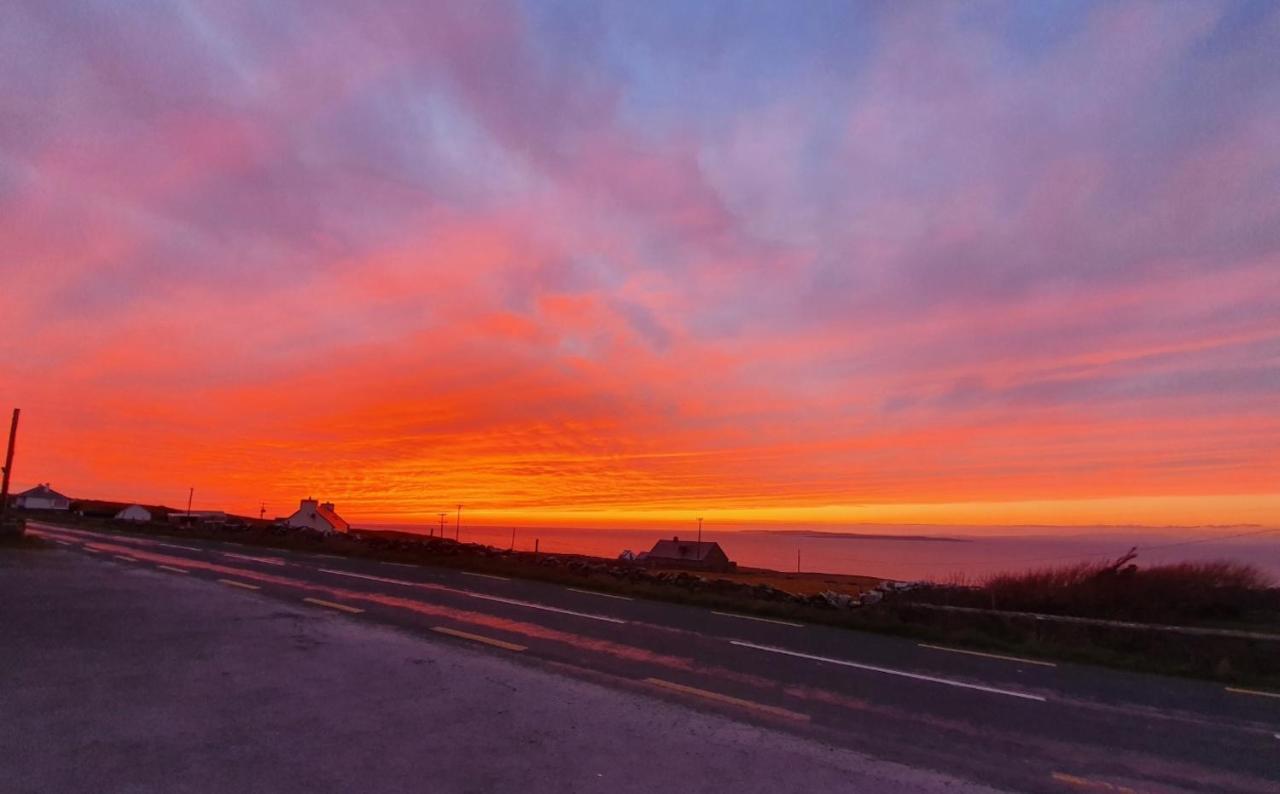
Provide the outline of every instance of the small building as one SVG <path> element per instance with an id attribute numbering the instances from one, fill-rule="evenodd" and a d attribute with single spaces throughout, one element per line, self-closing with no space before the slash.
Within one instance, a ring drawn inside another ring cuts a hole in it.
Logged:
<path id="1" fill-rule="evenodd" d="M 126 507 L 115 514 L 114 518 L 118 520 L 143 523 L 152 521 L 152 515 L 151 511 L 140 505 L 134 504 Z"/>
<path id="2" fill-rule="evenodd" d="M 722 572 L 736 569 L 736 563 L 732 562 L 717 542 L 682 541 L 676 536 L 669 540 L 659 540 L 651 550 L 638 558 L 651 567 L 683 568 Z"/>
<path id="3" fill-rule="evenodd" d="M 53 490 L 47 482 L 15 495 L 12 503 L 16 508 L 34 510 L 69 510 L 71 501 L 68 497 Z"/>
<path id="4" fill-rule="evenodd" d="M 336 514 L 335 507 L 332 502 L 319 503 L 316 499 L 308 499 L 300 500 L 300 508 L 285 520 L 288 527 L 298 529 L 310 529 L 324 534 L 339 533 L 346 533 L 350 531 L 350 524 Z"/>

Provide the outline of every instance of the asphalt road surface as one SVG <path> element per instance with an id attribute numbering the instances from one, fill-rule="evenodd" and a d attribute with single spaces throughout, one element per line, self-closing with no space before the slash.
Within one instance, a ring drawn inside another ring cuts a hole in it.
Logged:
<path id="1" fill-rule="evenodd" d="M 982 785 L 1016 791 L 1280 791 L 1280 697 L 1211 683 L 971 652 L 847 630 L 757 618 L 452 570 L 255 548 L 220 542 L 156 539 L 35 525 L 28 530 L 118 576 L 146 580 L 158 599 L 167 599 L 163 575 L 216 597 L 216 603 L 275 603 L 330 616 L 333 625 L 398 628 L 397 636 L 428 648 L 476 651 L 486 664 L 503 663 L 513 676 L 540 676 L 532 688 L 561 693 L 568 704 L 588 685 L 593 698 L 642 703 L 638 713 L 651 713 L 693 758 L 676 753 L 653 736 L 639 737 L 599 716 L 596 732 L 627 757 L 650 756 L 628 780 L 633 790 L 910 791 Z M 747 743 L 720 745 L 727 723 L 769 739 L 753 750 Z M 562 749 L 573 742 L 555 721 L 542 720 L 543 745 Z M 592 790 L 576 767 L 566 770 L 557 790 Z M 503 790 L 509 778 L 467 789 L 460 778 L 433 790 Z M 512 697 L 510 721 L 528 724 L 518 698 Z M 371 671 L 350 668 L 347 681 L 361 682 Z M 673 785 L 660 776 L 675 768 L 684 770 Z M 202 609 L 199 620 L 217 622 L 218 611 Z M 671 708 L 687 715 L 671 730 Z M 605 790 L 629 790 L 614 776 Z M 613 713 L 598 703 L 588 708 L 598 714 Z M 451 726 L 440 724 L 441 748 Z M 725 769 L 747 770 L 733 779 Z"/>

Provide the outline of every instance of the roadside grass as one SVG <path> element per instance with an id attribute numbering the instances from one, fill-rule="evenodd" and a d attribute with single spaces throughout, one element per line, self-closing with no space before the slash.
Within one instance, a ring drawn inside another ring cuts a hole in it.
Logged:
<path id="1" fill-rule="evenodd" d="M 1139 671 L 1202 678 L 1239 685 L 1280 689 L 1280 641 L 1217 637 L 1192 637 L 1153 630 L 1046 622 L 1002 612 L 965 613 L 928 610 L 922 606 L 943 602 L 990 611 L 994 600 L 1000 610 L 1069 614 L 1107 619 L 1175 623 L 1195 615 L 1197 624 L 1251 631 L 1280 623 L 1279 594 L 1256 569 L 1236 563 L 1194 563 L 1138 569 L 1132 565 L 1084 565 L 993 576 L 978 586 L 929 588 L 870 607 L 841 611 L 788 600 L 773 600 L 711 590 L 709 585 L 696 589 L 642 577 L 627 578 L 591 571 L 592 565 L 615 562 L 578 555 L 502 551 L 440 538 L 368 539 L 280 531 L 264 526 L 216 529 L 153 523 L 123 527 L 115 521 L 64 516 L 36 518 L 50 523 L 127 535 L 231 542 L 266 548 L 440 567 L 552 583 L 624 596 L 901 636 L 922 642 L 1052 660 L 1096 664 Z"/>

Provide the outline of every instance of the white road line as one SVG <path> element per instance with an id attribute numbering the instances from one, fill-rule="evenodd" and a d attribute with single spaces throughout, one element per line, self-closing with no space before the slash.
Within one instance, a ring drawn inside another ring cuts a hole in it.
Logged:
<path id="1" fill-rule="evenodd" d="M 802 653 L 772 646 L 761 645 L 745 641 L 731 640 L 730 644 L 789 656 L 834 664 L 879 673 L 935 683 L 961 688 L 1041 702 L 1046 702 L 1046 698 L 1042 696 L 953 680 L 843 660 Z"/>
<path id="2" fill-rule="evenodd" d="M 809 715 L 783 708 L 731 696 L 712 691 L 684 685 L 662 679 L 652 677 L 644 679 L 646 683 L 683 694 L 692 695 L 717 702 L 724 703 L 798 721 L 810 721 Z"/>
<path id="3" fill-rule="evenodd" d="M 231 552 L 220 552 L 222 555 L 234 558 L 259 562 L 280 566 L 287 565 L 286 561 L 276 558 L 268 558 L 242 554 Z"/>
<path id="4" fill-rule="evenodd" d="M 722 616 L 773 624 L 794 627 L 804 627 L 804 624 L 774 619 L 739 614 L 712 610 L 712 614 Z"/>
<path id="5" fill-rule="evenodd" d="M 199 552 L 208 551 L 206 549 L 178 544 L 167 543 L 163 542 L 149 541 L 150 544 L 167 548 L 173 548 L 191 551 Z"/>
<path id="6" fill-rule="evenodd" d="M 416 586 L 420 583 L 390 578 L 331 569 L 316 569 L 324 573 L 386 583 L 407 586 Z"/>
<path id="7" fill-rule="evenodd" d="M 600 615 L 555 607 L 526 601 L 436 585 L 389 578 L 330 569 L 317 569 L 323 572 L 343 576 L 411 587 L 418 587 L 448 592 L 469 597 L 550 612 L 570 615 L 615 624 L 626 624 L 626 620 Z"/>
<path id="8" fill-rule="evenodd" d="M 508 577 L 465 571 L 461 571 L 461 574 L 475 577 L 479 577 L 503 581 L 511 581 Z"/>
<path id="9" fill-rule="evenodd" d="M 54 542 L 64 546 L 70 546 L 75 545 L 68 541 L 56 539 L 55 538 Z"/>
<path id="10" fill-rule="evenodd" d="M 124 555 L 113 555 L 115 559 L 121 560 L 129 562 L 138 562 L 137 558 L 132 557 Z"/>
<path id="11" fill-rule="evenodd" d="M 260 590 L 259 586 L 246 583 L 234 580 L 226 579 L 218 579 L 219 582 L 227 585 L 250 590 Z"/>
<path id="12" fill-rule="evenodd" d="M 1280 693 L 1232 687 L 1225 687 L 1225 690 L 1232 693 L 1265 697 L 1272 698 L 1280 698 Z M 1277 738 L 1280 738 L 1279 734 Z"/>
<path id="13" fill-rule="evenodd" d="M 422 567 L 417 565 L 401 563 L 393 562 L 382 562 L 382 564 L 387 565 L 406 568 L 417 568 Z"/>
<path id="14" fill-rule="evenodd" d="M 615 624 L 626 624 L 626 620 L 588 613 L 565 609 L 524 601 L 468 591 L 456 591 L 462 594 L 475 598 L 550 612 L 570 615 Z"/>
<path id="15" fill-rule="evenodd" d="M 185 569 L 161 564 L 157 564 L 157 568 L 168 571 L 181 574 L 189 574 L 189 571 Z"/>
<path id="16" fill-rule="evenodd" d="M 918 643 L 918 647 L 935 650 L 981 657 L 1048 667 L 1057 667 L 1056 663 L 1040 660 L 997 654 L 940 646 L 924 643 Z"/>
<path id="17" fill-rule="evenodd" d="M 634 600 L 633 598 L 619 595 L 595 591 L 570 587 L 565 588 L 573 592 L 609 598 L 619 600 L 630 601 Z"/>
<path id="18" fill-rule="evenodd" d="M 508 650 L 519 652 L 526 650 L 526 646 L 521 645 L 445 627 L 441 626 L 435 626 L 432 630 L 439 633 L 455 637 L 469 640 Z"/>
<path id="19" fill-rule="evenodd" d="M 365 610 L 347 605 L 310 597 L 306 597 L 301 600 L 308 603 L 353 614 L 363 613 Z"/>

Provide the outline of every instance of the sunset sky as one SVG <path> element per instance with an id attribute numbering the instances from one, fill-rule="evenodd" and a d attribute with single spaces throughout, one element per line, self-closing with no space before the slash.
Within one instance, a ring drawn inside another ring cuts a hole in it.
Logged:
<path id="1" fill-rule="evenodd" d="M 194 485 L 196 507 L 282 516 L 308 494 L 333 500 L 350 521 L 415 521 L 462 502 L 475 522 L 639 524 L 662 520 L 850 522 L 1280 524 L 1280 4 L 709 2 L 352 3 L 342 2 L 28 2 L 7 4 L 0 40 L 0 411 L 23 408 L 15 487 L 48 481 L 68 495 L 182 505 Z"/>

